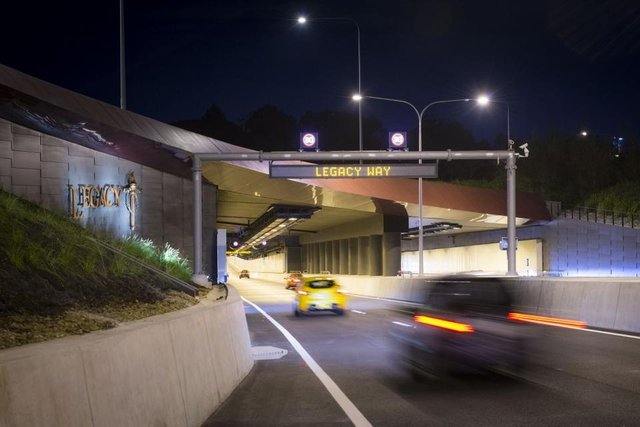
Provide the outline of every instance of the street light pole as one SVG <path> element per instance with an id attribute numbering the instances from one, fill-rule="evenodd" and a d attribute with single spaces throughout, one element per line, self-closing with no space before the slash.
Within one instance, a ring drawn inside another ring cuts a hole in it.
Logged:
<path id="1" fill-rule="evenodd" d="M 298 23 L 302 25 L 310 21 L 343 21 L 350 22 L 355 25 L 357 32 L 357 48 L 358 70 L 358 93 L 362 93 L 361 80 L 361 40 L 360 27 L 357 21 L 351 18 L 341 17 L 315 18 L 310 19 L 301 15 L 297 20 Z M 363 151 L 362 117 L 362 104 L 359 102 L 358 111 L 358 119 L 359 151 Z"/>
<path id="2" fill-rule="evenodd" d="M 126 111 L 126 88 L 125 65 L 125 51 L 124 12 L 124 0 L 120 0 L 119 4 L 119 8 L 120 38 L 120 108 Z"/>
<path id="3" fill-rule="evenodd" d="M 353 22 L 356 26 L 357 30 L 357 37 L 358 59 L 358 93 L 362 93 L 361 82 L 361 51 L 360 32 L 360 28 L 357 22 L 354 19 Z M 363 146 L 362 123 L 362 103 L 358 103 L 358 109 L 359 131 L 359 151 L 363 151 Z"/>
<path id="4" fill-rule="evenodd" d="M 434 105 L 447 103 L 462 102 L 469 102 L 471 98 L 466 98 L 446 100 L 441 100 L 432 102 L 426 106 L 420 111 L 410 102 L 398 99 L 379 97 L 359 94 L 353 96 L 353 100 L 360 101 L 366 98 L 401 103 L 408 105 L 414 110 L 418 118 L 418 151 L 422 153 L 422 120 L 425 112 Z M 423 252 L 424 248 L 423 233 L 423 206 L 424 202 L 423 197 L 423 177 L 418 177 L 418 216 L 419 214 L 418 249 L 419 257 L 418 259 L 419 275 L 424 274 L 424 267 Z M 422 164 L 422 158 L 417 161 Z M 479 98 L 478 102 L 484 105 Z"/>
<path id="5" fill-rule="evenodd" d="M 515 201 L 516 181 L 516 155 L 512 154 L 507 158 L 505 167 L 507 176 L 507 239 L 508 243 L 507 252 L 507 263 L 508 267 L 507 275 L 512 276 L 517 276 L 516 263 L 516 225 L 515 221 L 516 209 Z M 507 149 L 510 153 L 514 153 L 513 146 L 514 142 L 510 136 L 510 104 L 505 101 L 495 101 L 485 97 L 485 103 L 496 103 L 505 104 L 507 108 Z M 525 157 L 527 156 L 528 151 L 525 151 Z"/>
<path id="6" fill-rule="evenodd" d="M 499 101 L 491 100 L 487 97 L 485 97 L 485 103 L 497 103 L 506 105 L 507 109 L 507 149 L 513 149 L 512 144 L 513 146 L 513 142 L 510 137 L 510 105 L 508 102 L 504 101 Z"/>

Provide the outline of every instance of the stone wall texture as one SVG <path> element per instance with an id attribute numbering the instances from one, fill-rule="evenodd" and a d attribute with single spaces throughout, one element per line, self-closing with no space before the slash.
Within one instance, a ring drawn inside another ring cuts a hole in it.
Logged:
<path id="1" fill-rule="evenodd" d="M 107 231 L 114 236 L 123 237 L 133 234 L 152 240 L 158 247 L 167 243 L 180 250 L 181 254 L 191 260 L 193 255 L 193 188 L 192 181 L 153 169 L 124 159 L 109 155 L 57 138 L 42 134 L 0 118 L 0 188 L 64 215 L 71 214 L 70 186 L 77 190 L 78 185 L 104 186 L 108 184 L 126 187 L 128 173 L 133 172 L 140 190 L 135 211 L 135 230 L 130 229 L 130 213 L 125 202 L 126 194 L 123 190 L 120 196 L 120 207 L 80 208 L 83 217 L 76 219 L 83 226 Z M 203 246 L 205 271 L 209 272 L 214 238 L 213 233 L 216 223 L 216 187 L 211 185 L 203 185 Z"/>

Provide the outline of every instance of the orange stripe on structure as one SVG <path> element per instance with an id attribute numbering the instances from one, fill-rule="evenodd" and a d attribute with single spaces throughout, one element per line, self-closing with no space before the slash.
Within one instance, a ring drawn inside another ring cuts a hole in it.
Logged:
<path id="1" fill-rule="evenodd" d="M 440 328 L 457 332 L 468 333 L 473 333 L 474 331 L 473 327 L 467 324 L 430 317 L 422 315 L 417 315 L 413 317 L 416 322 Z"/>
<path id="2" fill-rule="evenodd" d="M 514 320 L 533 323 L 548 325 L 583 329 L 587 327 L 587 323 L 583 321 L 566 319 L 550 317 L 520 313 L 512 312 L 507 315 L 510 320 Z"/>

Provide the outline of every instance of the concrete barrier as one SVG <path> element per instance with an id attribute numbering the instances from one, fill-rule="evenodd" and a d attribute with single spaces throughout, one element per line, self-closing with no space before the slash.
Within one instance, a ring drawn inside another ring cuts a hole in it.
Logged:
<path id="1" fill-rule="evenodd" d="M 640 333 L 640 280 L 632 278 L 582 278 L 523 277 L 509 280 L 508 286 L 515 298 L 517 310 L 527 313 L 559 317 L 584 321 L 592 327 Z M 425 290 L 425 278 L 331 275 L 352 294 L 373 297 L 378 297 L 404 301 L 416 301 Z M 284 273 L 251 272 L 251 277 L 284 284 Z"/>
<path id="2" fill-rule="evenodd" d="M 511 283 L 511 288 L 520 293 L 518 300 L 523 311 L 536 314 L 562 317 L 586 321 L 589 326 L 599 328 L 640 333 L 640 281 L 636 279 L 616 278 L 539 278 L 535 279 L 521 278 Z"/>
<path id="3" fill-rule="evenodd" d="M 230 287 L 229 299 L 219 304 L 207 301 L 181 311 L 129 323 L 112 330 L 72 337 L 0 351 L 0 426 L 136 426 L 147 425 L 200 426 L 231 393 L 253 366 L 246 320 L 242 302 L 236 290 Z"/>

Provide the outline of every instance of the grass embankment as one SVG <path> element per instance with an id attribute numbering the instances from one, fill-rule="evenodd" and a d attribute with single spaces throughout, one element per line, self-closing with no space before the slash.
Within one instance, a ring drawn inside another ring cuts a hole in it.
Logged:
<path id="1" fill-rule="evenodd" d="M 0 349 L 103 329 L 113 328 L 120 322 L 129 321 L 184 308 L 197 303 L 197 299 L 171 289 L 168 280 L 137 265 L 124 257 L 105 248 L 96 242 L 97 234 L 85 229 L 68 219 L 0 190 Z M 170 274 L 188 280 L 191 276 L 187 263 L 170 246 L 156 250 L 150 242 L 137 239 L 123 241 L 110 241 L 109 243 Z"/>

